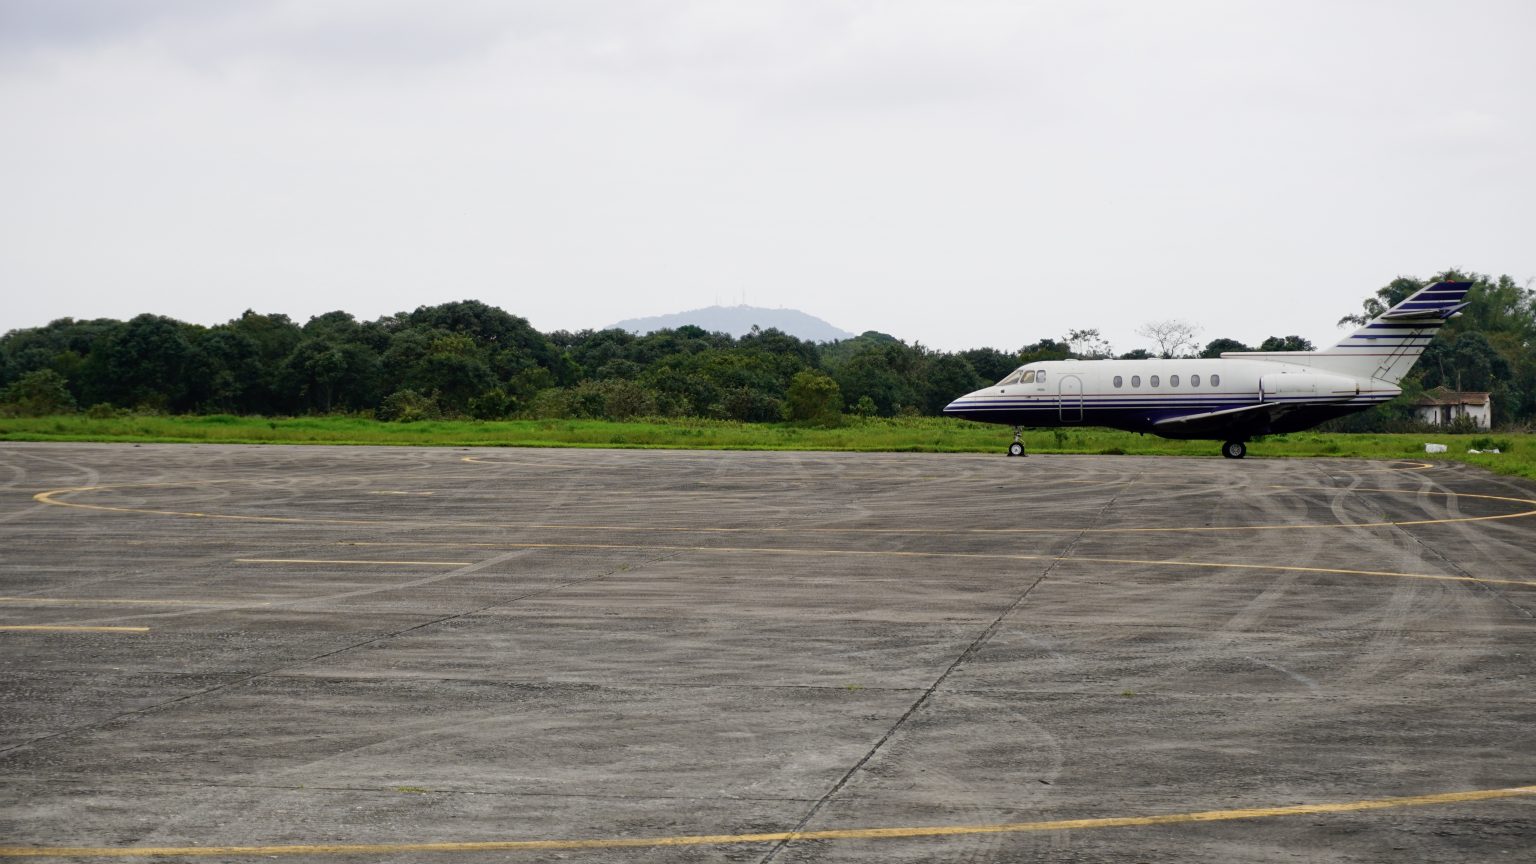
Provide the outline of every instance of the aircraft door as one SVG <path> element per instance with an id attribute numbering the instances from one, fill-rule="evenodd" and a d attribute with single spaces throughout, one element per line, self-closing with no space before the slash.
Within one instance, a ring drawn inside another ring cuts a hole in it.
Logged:
<path id="1" fill-rule="evenodd" d="M 1059 384 L 1059 401 L 1060 421 L 1068 423 L 1083 422 L 1083 387 L 1081 379 L 1074 375 L 1063 375 L 1058 378 Z"/>

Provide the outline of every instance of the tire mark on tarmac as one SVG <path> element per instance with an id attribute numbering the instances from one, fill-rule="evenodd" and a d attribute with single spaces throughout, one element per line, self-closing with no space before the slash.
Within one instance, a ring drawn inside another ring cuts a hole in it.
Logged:
<path id="1" fill-rule="evenodd" d="M 58 465 L 80 473 L 84 480 L 84 485 L 90 486 L 100 482 L 100 475 L 98 471 L 87 466 L 41 455 L 27 451 L 14 451 L 7 451 L 6 455 L 11 457 L 20 456 L 24 458 L 30 458 Z M 9 521 L 35 512 L 41 509 L 41 501 L 28 507 L 0 515 L 0 521 Z M 12 488 L 28 475 L 27 469 L 19 465 L 7 465 L 14 471 L 21 472 L 16 480 L 5 484 L 5 488 Z"/>
<path id="2" fill-rule="evenodd" d="M 625 564 L 604 572 L 528 591 L 511 598 L 499 598 L 496 602 L 462 612 L 439 616 L 427 621 L 382 634 L 301 660 L 291 661 L 201 690 L 181 695 L 157 704 L 118 713 L 99 720 L 62 729 L 5 746 L 0 746 L 0 755 L 65 735 L 106 725 L 124 718 L 154 713 L 174 705 L 225 691 L 262 678 L 300 667 L 387 639 L 445 622 L 476 614 L 526 599 L 635 569 L 635 565 Z M 515 549 L 465 567 L 418 581 L 422 584 L 462 576 L 529 553 L 530 549 Z M 562 505 L 565 489 L 550 496 L 543 512 L 555 511 Z M 396 589 L 407 586 L 392 585 L 387 587 L 339 593 L 348 596 Z M 638 566 L 644 566 L 681 555 L 683 551 L 669 551 Z M 304 598 L 303 602 L 311 603 L 328 599 L 322 598 Z M 156 617 L 152 616 L 122 616 L 112 620 L 123 620 L 130 617 Z M 165 613 L 165 617 L 188 613 Z M 574 481 L 568 478 L 566 482 L 567 487 Z"/>
<path id="3" fill-rule="evenodd" d="M 1438 549 L 1426 538 L 1401 526 L 1395 526 L 1394 532 L 1404 536 L 1411 540 L 1431 557 L 1440 561 L 1445 568 L 1464 577 L 1487 594 L 1515 610 L 1518 615 L 1527 619 L 1536 619 L 1536 613 L 1520 604 L 1489 582 L 1475 576 L 1464 568 L 1455 560 Z M 1425 489 L 1426 494 L 1448 495 L 1448 508 L 1455 508 L 1457 497 L 1456 493 L 1426 478 L 1423 482 L 1425 486 L 1435 486 L 1444 491 L 1432 493 Z M 1459 532 L 1468 542 L 1475 542 L 1482 539 L 1473 536 L 1461 526 L 1452 524 L 1452 528 L 1461 528 Z"/>

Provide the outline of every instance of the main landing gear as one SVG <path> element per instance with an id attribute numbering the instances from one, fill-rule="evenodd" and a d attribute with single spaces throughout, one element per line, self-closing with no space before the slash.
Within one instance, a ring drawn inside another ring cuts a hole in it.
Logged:
<path id="1" fill-rule="evenodd" d="M 1228 441 L 1222 445 L 1222 454 L 1225 458 L 1234 459 L 1242 459 L 1246 454 L 1246 444 L 1241 441 Z"/>
<path id="2" fill-rule="evenodd" d="M 1023 457 L 1027 456 L 1024 445 L 1022 441 L 1022 427 L 1014 427 L 1014 439 L 1007 449 L 1007 455 L 1011 457 Z"/>

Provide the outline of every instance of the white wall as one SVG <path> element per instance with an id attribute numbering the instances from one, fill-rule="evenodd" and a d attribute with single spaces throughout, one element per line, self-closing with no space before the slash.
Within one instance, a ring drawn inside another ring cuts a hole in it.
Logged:
<path id="1" fill-rule="evenodd" d="M 1422 406 L 1415 409 L 1420 420 L 1435 425 L 1445 425 L 1449 418 L 1453 418 L 1462 413 L 1470 415 L 1481 428 L 1491 428 L 1491 403 L 1483 405 L 1445 406 Z"/>

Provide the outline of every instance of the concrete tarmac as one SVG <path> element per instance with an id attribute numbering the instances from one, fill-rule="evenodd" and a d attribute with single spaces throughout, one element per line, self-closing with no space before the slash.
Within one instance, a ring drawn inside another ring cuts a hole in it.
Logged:
<path id="1" fill-rule="evenodd" d="M 0 444 L 0 860 L 40 855 L 85 861 L 149 855 L 176 861 L 1002 861 L 1516 861 L 1536 858 L 1536 486 L 1448 463 L 1124 457 L 478 449 Z"/>

